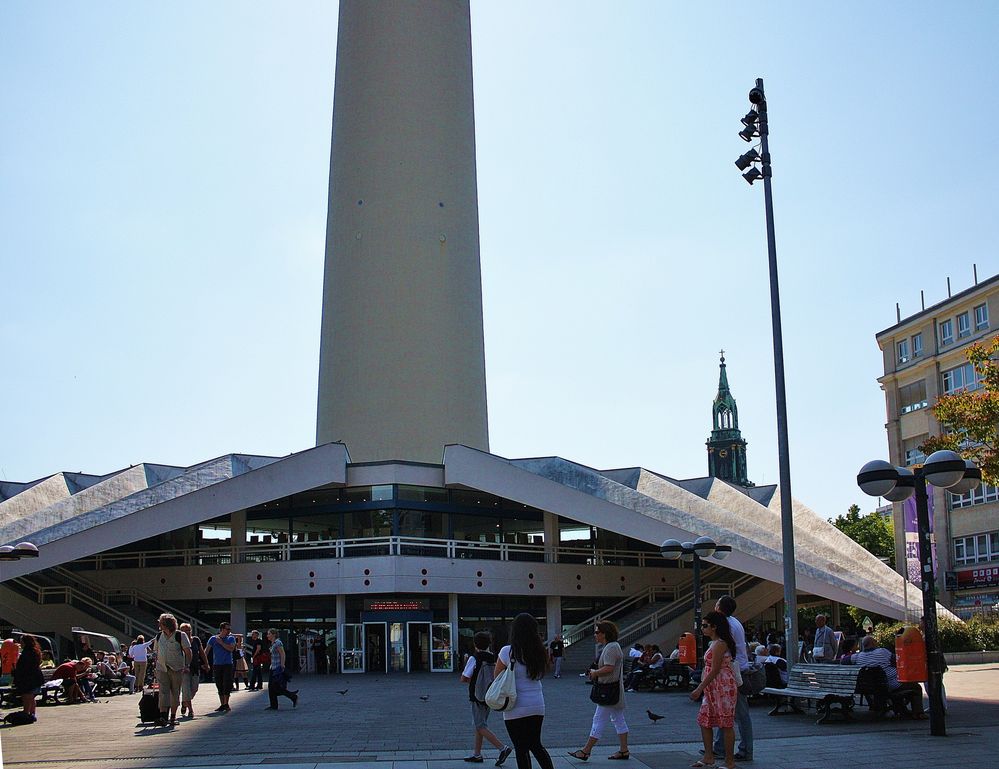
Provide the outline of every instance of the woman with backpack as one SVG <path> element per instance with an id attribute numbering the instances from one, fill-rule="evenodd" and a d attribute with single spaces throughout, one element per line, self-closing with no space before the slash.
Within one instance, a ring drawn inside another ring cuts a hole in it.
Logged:
<path id="1" fill-rule="evenodd" d="M 467 684 L 475 732 L 473 753 L 462 760 L 472 763 L 482 763 L 484 759 L 481 753 L 483 739 L 487 740 L 500 751 L 494 766 L 501 766 L 513 750 L 508 746 L 503 745 L 487 725 L 490 709 L 485 702 L 485 694 L 494 679 L 494 671 L 496 656 L 489 651 L 492 641 L 490 632 L 481 631 L 474 634 L 473 642 L 475 649 L 474 654 L 468 657 L 460 681 Z"/>
<path id="2" fill-rule="evenodd" d="M 545 711 L 545 704 L 541 680 L 548 668 L 548 655 L 538 632 L 539 628 L 536 620 L 531 614 L 521 613 L 513 621 L 510 637 L 511 643 L 500 650 L 494 671 L 497 677 L 508 668 L 512 668 L 516 685 L 516 701 L 513 708 L 504 712 L 504 722 L 516 753 L 518 769 L 531 769 L 531 753 L 537 759 L 541 769 L 554 769 L 551 757 L 540 741 Z"/>
<path id="3" fill-rule="evenodd" d="M 156 653 L 156 677 L 159 684 L 159 701 L 160 717 L 157 723 L 161 726 L 168 726 L 167 715 L 169 710 L 169 725 L 175 726 L 177 722 L 177 712 L 181 699 L 182 679 L 184 674 L 189 673 L 192 654 L 190 641 L 186 633 L 179 631 L 177 621 L 174 615 L 168 613 L 160 614 L 159 623 L 160 631 L 153 640 L 153 647 Z"/>

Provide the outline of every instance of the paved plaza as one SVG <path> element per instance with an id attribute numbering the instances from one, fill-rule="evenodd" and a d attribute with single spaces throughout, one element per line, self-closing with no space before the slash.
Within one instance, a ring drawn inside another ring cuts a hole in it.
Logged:
<path id="1" fill-rule="evenodd" d="M 40 707 L 37 725 L 0 728 L 0 748 L 5 766 L 15 769 L 119 767 L 125 769 L 181 767 L 223 769 L 244 766 L 299 769 L 459 769 L 472 744 L 466 689 L 451 675 L 401 675 L 300 677 L 293 684 L 301 687 L 301 700 L 295 710 L 282 698 L 280 712 L 266 711 L 266 692 L 234 692 L 230 715 L 212 712 L 217 703 L 213 686 L 204 685 L 195 701 L 197 716 L 172 730 L 138 724 L 136 696 L 121 695 L 93 704 Z M 853 722 L 816 725 L 814 714 L 770 717 L 765 702 L 752 706 L 756 760 L 743 766 L 753 769 L 842 769 L 846 767 L 889 769 L 918 766 L 946 769 L 996 769 L 999 765 L 994 746 L 999 744 L 999 664 L 954 666 L 945 678 L 948 694 L 947 737 L 930 737 L 928 722 L 875 720 L 861 707 Z M 627 695 L 633 769 L 682 769 L 698 758 L 699 736 L 695 721 L 697 707 L 685 694 L 673 691 Z M 582 679 L 575 674 L 545 681 L 547 711 L 543 736 L 558 769 L 579 769 L 581 762 L 566 757 L 566 751 L 580 747 L 587 736 L 593 707 Z M 609 768 L 606 758 L 617 746 L 610 727 L 588 763 Z M 501 739 L 507 741 L 501 718 L 493 713 L 489 722 Z M 652 724 L 645 710 L 666 716 Z M 496 752 L 490 748 L 485 753 L 489 767 Z M 506 769 L 517 766 L 512 755 Z"/>

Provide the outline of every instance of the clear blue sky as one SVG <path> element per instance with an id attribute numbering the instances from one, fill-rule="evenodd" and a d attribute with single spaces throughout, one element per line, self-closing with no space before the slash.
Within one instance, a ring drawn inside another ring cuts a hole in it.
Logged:
<path id="1" fill-rule="evenodd" d="M 764 76 L 770 104 L 776 221 L 784 320 L 793 494 L 825 516 L 874 505 L 855 488 L 855 472 L 868 459 L 887 456 L 876 332 L 919 309 L 920 288 L 930 304 L 972 284 L 972 263 L 983 278 L 999 272 L 996 242 L 999 6 L 988 2 L 803 4 L 472 2 L 480 218 L 491 448 L 503 456 L 559 455 L 600 468 L 641 465 L 679 478 L 704 475 L 719 348 L 724 348 L 757 483 L 777 482 L 772 355 L 762 188 L 745 184 L 732 162 L 747 146 L 736 136 L 754 78 Z M 106 473 L 142 461 L 187 465 L 232 451 L 280 455 L 313 446 L 337 10 L 335 3 L 74 3 L 9 0 L 0 5 L 0 276 L 0 479 L 27 481 L 62 470 Z"/>

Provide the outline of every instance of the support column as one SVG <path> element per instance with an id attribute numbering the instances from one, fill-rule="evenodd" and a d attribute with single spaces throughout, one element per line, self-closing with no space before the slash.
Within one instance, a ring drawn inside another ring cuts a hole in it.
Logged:
<path id="1" fill-rule="evenodd" d="M 230 601 L 230 623 L 233 632 L 243 634 L 245 639 L 247 629 L 246 626 L 246 598 L 232 598 Z"/>
<path id="2" fill-rule="evenodd" d="M 547 617 L 546 638 L 549 640 L 553 639 L 556 634 L 562 634 L 562 626 L 561 597 L 557 595 L 553 596 L 546 596 L 546 613 Z"/>
<path id="3" fill-rule="evenodd" d="M 841 605 L 839 602 L 833 601 L 831 611 L 830 624 L 834 629 L 841 625 Z"/>
<path id="4" fill-rule="evenodd" d="M 335 611 L 336 629 L 336 654 L 333 663 L 337 671 L 342 672 L 340 667 L 341 657 L 341 653 L 343 646 L 343 626 L 346 620 L 346 596 L 338 593 L 335 597 L 336 607 Z"/>
<path id="5" fill-rule="evenodd" d="M 232 563 L 241 563 L 241 552 L 246 544 L 246 510 L 241 510 L 231 513 L 230 518 L 232 559 Z"/>
<path id="6" fill-rule="evenodd" d="M 558 519 L 558 515 L 546 511 L 543 514 L 543 526 L 545 557 L 546 562 L 551 563 L 558 563 L 558 549 L 560 541 L 560 537 Z"/>
<path id="7" fill-rule="evenodd" d="M 451 629 L 452 666 L 458 654 L 458 629 L 459 617 L 458 594 L 454 593 L 448 593 L 448 599 L 449 621 Z"/>

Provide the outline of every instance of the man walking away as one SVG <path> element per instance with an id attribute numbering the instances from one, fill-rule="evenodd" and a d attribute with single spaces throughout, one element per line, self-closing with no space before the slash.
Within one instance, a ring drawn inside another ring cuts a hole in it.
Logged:
<path id="1" fill-rule="evenodd" d="M 464 761 L 471 763 L 482 763 L 484 759 L 481 753 L 483 739 L 487 740 L 500 751 L 495 765 L 501 767 L 512 751 L 511 747 L 503 745 L 487 726 L 487 721 L 490 711 L 484 700 L 485 692 L 492 680 L 496 657 L 489 650 L 492 640 L 490 633 L 481 630 L 474 635 L 473 642 L 475 649 L 474 653 L 468 660 L 460 678 L 461 682 L 468 684 L 468 693 L 471 704 L 474 732 L 474 745 L 472 754 L 465 757 Z"/>

